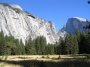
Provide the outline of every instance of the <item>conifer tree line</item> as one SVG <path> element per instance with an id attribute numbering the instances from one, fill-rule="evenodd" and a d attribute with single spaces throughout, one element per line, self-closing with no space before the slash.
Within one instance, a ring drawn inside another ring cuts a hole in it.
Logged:
<path id="1" fill-rule="evenodd" d="M 82 32 L 84 33 L 82 33 L 78 31 L 77 31 L 75 35 L 70 34 L 66 36 L 65 40 L 61 39 L 60 38 L 59 42 L 57 42 L 54 44 L 47 44 L 46 38 L 42 36 L 38 36 L 36 39 L 32 40 L 31 37 L 27 40 L 29 41 L 26 41 L 24 45 L 22 42 L 22 40 L 15 39 L 13 36 L 4 36 L 4 34 L 1 30 L 0 35 L 0 55 L 46 55 L 51 54 L 49 55 L 56 54 L 84 54 L 82 53 L 86 54 L 84 53 L 90 54 L 90 32 L 86 33 Z"/>
<path id="2" fill-rule="evenodd" d="M 13 36 L 4 36 L 4 34 L 2 30 L 0 33 L 0 55 L 41 55 L 50 54 L 54 54 L 54 45 L 50 44 L 47 44 L 45 37 L 41 36 L 37 37 L 37 38 L 33 40 L 32 41 L 31 36 L 28 41 L 26 41 L 24 45 L 22 42 L 22 40 L 15 39 Z"/>

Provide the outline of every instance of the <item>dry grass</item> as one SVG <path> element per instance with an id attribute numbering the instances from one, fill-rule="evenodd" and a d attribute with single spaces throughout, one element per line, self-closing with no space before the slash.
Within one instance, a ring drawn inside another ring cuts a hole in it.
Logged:
<path id="1" fill-rule="evenodd" d="M 20 65 L 10 64 L 3 62 L 1 62 L 0 65 L 0 67 L 23 67 Z"/>
<path id="2" fill-rule="evenodd" d="M 14 61 L 12 62 L 16 61 L 14 62 L 24 61 L 31 61 L 29 60 L 33 61 L 31 60 L 36 61 L 41 61 L 46 62 L 51 61 L 56 62 L 65 61 L 65 59 L 71 59 L 75 58 L 79 59 L 82 58 L 86 58 L 86 56 L 82 55 L 14 55 L 10 56 L 0 56 L 0 61 L 1 59 L 0 66 L 1 67 L 23 67 L 23 65 L 15 64 L 13 64 L 9 61 Z M 11 63 L 7 63 L 7 61 L 9 62 Z M 3 63 L 3 61 L 4 61 L 4 62 Z M 6 62 L 5 63 L 5 61 L 6 61 Z M 25 63 L 26 62 L 24 62 L 24 63 Z"/>
<path id="3" fill-rule="evenodd" d="M 11 56 L 0 56 L 0 59 L 3 60 L 10 60 L 8 61 L 13 60 L 14 61 L 27 60 L 48 60 L 61 59 L 65 59 L 69 58 L 67 59 L 78 58 L 86 58 L 86 56 L 81 56 L 77 55 L 79 56 L 66 55 L 13 55 Z"/>

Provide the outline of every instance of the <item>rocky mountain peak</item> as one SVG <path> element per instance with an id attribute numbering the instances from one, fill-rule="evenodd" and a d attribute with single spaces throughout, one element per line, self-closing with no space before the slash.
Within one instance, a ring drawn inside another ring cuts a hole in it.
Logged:
<path id="1" fill-rule="evenodd" d="M 18 5 L 14 4 L 10 4 L 10 5 L 13 9 L 17 9 L 24 10 Z"/>
<path id="2" fill-rule="evenodd" d="M 1 3 L 0 4 L 2 6 L 7 7 L 11 7 L 13 9 L 18 9 L 23 10 L 19 5 L 13 4 Z"/>
<path id="3" fill-rule="evenodd" d="M 66 36 L 67 32 L 68 34 L 75 34 L 76 33 L 76 31 L 80 31 L 80 32 L 87 32 L 90 31 L 89 29 L 85 29 L 85 27 L 90 24 L 90 21 L 86 19 L 83 18 L 80 18 L 80 17 L 73 17 L 73 18 L 69 18 L 65 26 L 61 30 L 59 30 L 58 35 L 61 36 L 62 38 Z M 61 35 L 62 35 L 62 36 Z"/>
<path id="4" fill-rule="evenodd" d="M 0 31 L 3 31 L 4 35 L 10 36 L 11 35 L 15 37 L 15 38 L 20 40 L 21 38 L 22 40 L 22 42 L 25 43 L 25 41 L 29 39 L 30 36 L 33 40 L 34 39 L 39 36 L 43 36 L 46 37 L 47 43 L 54 43 L 58 41 L 59 39 L 59 37 L 65 38 L 66 34 L 68 33 L 72 34 L 70 33 L 75 33 L 77 30 L 82 31 L 86 31 L 84 32 L 89 31 L 84 28 L 84 27 L 89 24 L 90 24 L 90 21 L 89 21 L 86 19 L 78 17 L 69 18 L 65 26 L 57 33 L 57 32 L 54 25 L 51 21 L 47 21 L 41 18 L 34 16 L 28 12 L 23 10 L 20 6 L 12 4 L 5 4 L 1 3 L 0 6 Z"/>
<path id="5" fill-rule="evenodd" d="M 78 17 L 74 17 L 71 19 L 77 20 L 81 22 L 86 22 L 87 20 L 88 19 Z"/>
<path id="6" fill-rule="evenodd" d="M 25 43 L 26 39 L 27 41 L 30 36 L 32 39 L 33 39 L 37 37 L 38 36 L 42 36 L 46 37 L 47 43 L 54 43 L 59 40 L 58 39 L 57 33 L 53 24 L 52 23 L 52 22 L 47 21 L 38 17 L 34 16 L 31 14 L 23 10 L 22 9 L 21 7 L 17 5 L 5 4 L 0 4 L 0 31 L 2 30 L 4 33 L 4 35 L 8 35 L 9 37 L 11 35 L 18 39 L 22 39 L 22 42 Z"/>

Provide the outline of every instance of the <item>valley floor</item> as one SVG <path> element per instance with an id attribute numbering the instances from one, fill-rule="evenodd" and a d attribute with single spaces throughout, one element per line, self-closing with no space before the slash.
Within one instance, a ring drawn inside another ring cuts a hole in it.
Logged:
<path id="1" fill-rule="evenodd" d="M 21 55 L 7 56 L 0 56 L 0 67 L 90 67 L 90 56 L 85 54 L 86 55 Z"/>

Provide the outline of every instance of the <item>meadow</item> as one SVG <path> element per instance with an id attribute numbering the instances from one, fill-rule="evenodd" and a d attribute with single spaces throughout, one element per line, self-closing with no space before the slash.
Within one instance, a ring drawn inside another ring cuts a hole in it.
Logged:
<path id="1" fill-rule="evenodd" d="M 80 55 L 19 55 L 5 56 L 0 56 L 0 67 L 90 67 L 90 56 L 87 54 L 84 54 Z"/>

